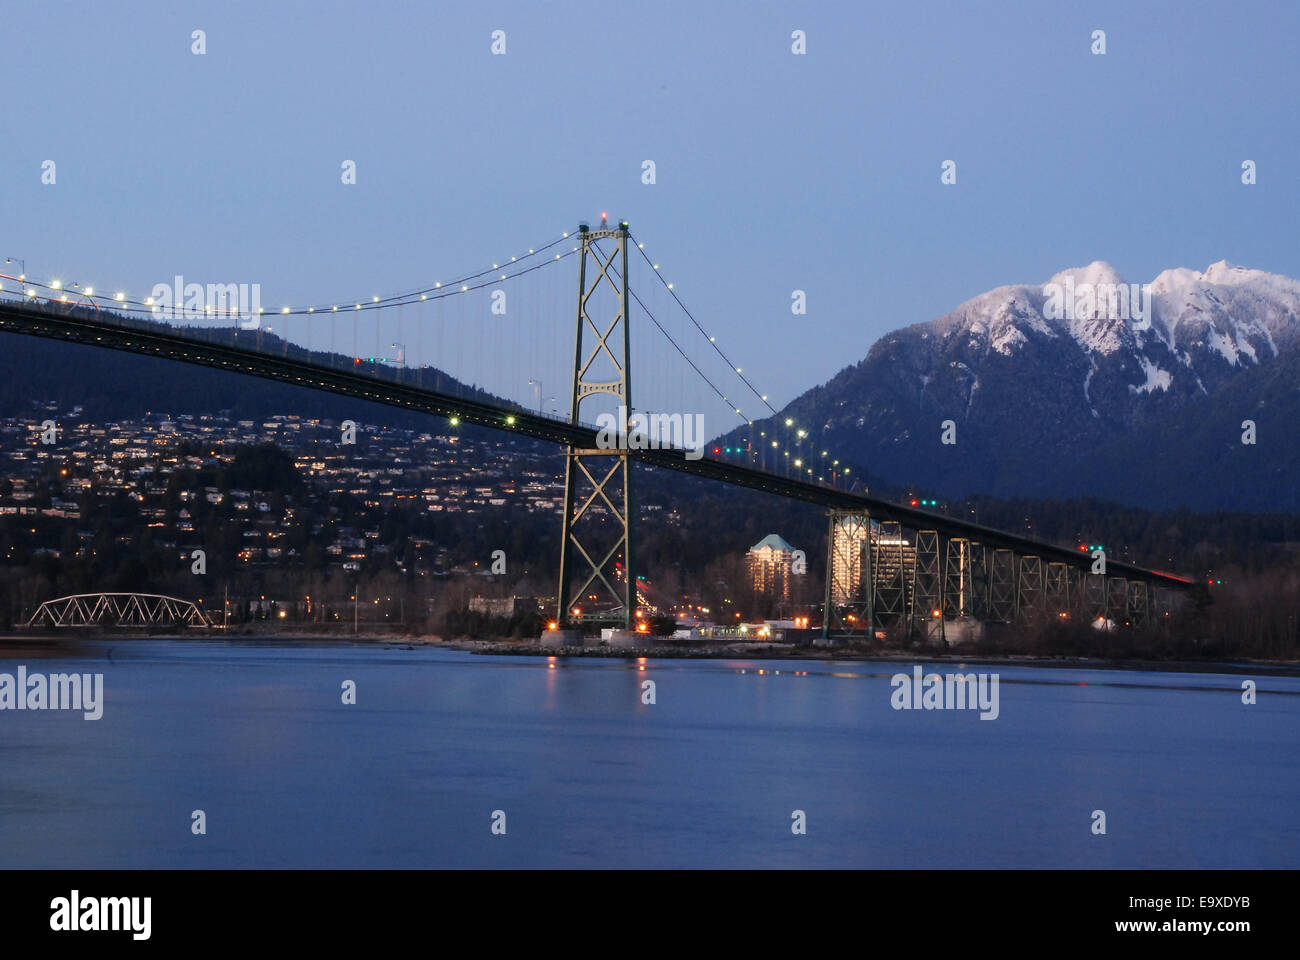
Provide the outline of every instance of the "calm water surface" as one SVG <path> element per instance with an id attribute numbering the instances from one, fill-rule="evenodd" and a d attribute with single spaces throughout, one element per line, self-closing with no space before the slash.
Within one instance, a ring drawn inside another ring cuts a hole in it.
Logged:
<path id="1" fill-rule="evenodd" d="M 114 868 L 349 867 L 1295 867 L 1300 865 L 1300 678 L 1259 676 L 1258 704 L 1242 705 L 1240 675 L 970 666 L 1000 674 L 1000 717 L 985 722 L 974 711 L 893 711 L 889 677 L 911 665 L 830 662 L 558 660 L 480 656 L 428 647 L 137 640 L 89 644 L 76 656 L 3 651 L 0 672 L 103 672 L 106 696 L 102 720 L 86 722 L 78 712 L 0 711 L 0 867 Z M 207 812 L 207 836 L 191 835 L 191 811 Z M 1108 835 L 1093 836 L 1091 812 L 1105 810 Z M 489 832 L 493 810 L 506 813 L 506 837 Z M 793 810 L 806 811 L 807 835 L 791 834 Z M 340 703 L 345 680 L 357 683 L 357 705 Z M 656 704 L 640 702 L 644 679 L 656 681 Z"/>

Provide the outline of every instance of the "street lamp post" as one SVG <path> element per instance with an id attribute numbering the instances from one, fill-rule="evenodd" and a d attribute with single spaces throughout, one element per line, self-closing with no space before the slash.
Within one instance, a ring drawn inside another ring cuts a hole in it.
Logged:
<path id="1" fill-rule="evenodd" d="M 96 311 L 98 314 L 99 310 L 98 304 L 88 291 L 87 288 L 82 288 L 80 284 L 75 281 L 72 285 L 85 300 L 87 300 Z"/>
<path id="2" fill-rule="evenodd" d="M 25 281 L 25 260 L 18 258 L 12 258 L 6 257 L 5 262 L 6 264 L 13 263 L 18 263 L 20 267 L 20 274 L 18 279 L 21 281 Z"/>
<path id="3" fill-rule="evenodd" d="M 396 359 L 399 367 L 405 367 L 405 344 L 393 342 L 395 343 L 390 344 L 391 347 L 398 350 L 398 354 Z"/>

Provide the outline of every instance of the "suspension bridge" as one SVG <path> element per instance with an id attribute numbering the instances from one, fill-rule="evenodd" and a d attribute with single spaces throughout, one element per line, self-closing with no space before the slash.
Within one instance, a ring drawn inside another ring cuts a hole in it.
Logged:
<path id="1" fill-rule="evenodd" d="M 1188 578 L 1106 558 L 1100 573 L 1092 554 L 870 495 L 853 476 L 852 458 L 814 447 L 818 426 L 776 418 L 770 433 L 754 424 L 779 412 L 701 324 L 624 221 L 610 227 L 603 219 L 479 270 L 398 293 L 267 308 L 236 285 L 160 284 L 147 297 L 64 280 L 0 274 L 0 330 L 195 364 L 434 415 L 454 426 L 472 424 L 556 444 L 563 450 L 567 473 L 558 542 L 557 629 L 596 619 L 634 630 L 637 615 L 634 463 L 660 467 L 827 508 L 829 519 L 823 637 L 868 633 L 903 624 L 912 636 L 943 637 L 944 624 L 962 620 L 1012 620 L 1067 616 L 1141 625 L 1163 615 L 1196 584 Z M 742 447 L 690 446 L 681 427 L 707 411 L 747 430 Z M 601 602 L 581 615 L 569 601 L 601 589 Z M 546 382 L 565 384 L 560 397 L 545 397 Z M 634 357 L 639 404 L 631 402 Z"/>

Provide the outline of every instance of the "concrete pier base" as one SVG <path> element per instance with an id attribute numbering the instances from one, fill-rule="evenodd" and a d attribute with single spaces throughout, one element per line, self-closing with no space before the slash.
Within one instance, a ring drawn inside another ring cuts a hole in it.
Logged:
<path id="1" fill-rule="evenodd" d="M 847 638 L 841 637 L 822 637 L 819 635 L 813 638 L 813 646 L 818 647 L 841 647 L 846 646 L 848 642 Z"/>
<path id="2" fill-rule="evenodd" d="M 564 647 L 583 647 L 583 636 L 580 630 L 565 628 L 560 629 L 548 629 L 543 632 L 540 638 L 540 647 L 547 649 L 560 649 Z"/>
<path id="3" fill-rule="evenodd" d="M 630 649 L 648 647 L 652 645 L 650 635 L 627 630 L 613 630 L 607 641 L 608 646 L 615 649 Z"/>

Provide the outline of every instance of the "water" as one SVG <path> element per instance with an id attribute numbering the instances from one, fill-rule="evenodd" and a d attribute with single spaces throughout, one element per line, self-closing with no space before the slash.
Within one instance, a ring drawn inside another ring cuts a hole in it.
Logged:
<path id="1" fill-rule="evenodd" d="M 90 644 L 75 656 L 5 648 L 0 672 L 103 672 L 106 692 L 103 719 L 87 722 L 79 712 L 0 712 L 0 867 L 114 868 L 357 867 L 1047 867 L 1295 868 L 1298 864 L 1300 677 L 1258 676 L 1258 704 L 1243 706 L 1235 675 L 978 666 L 1000 674 L 1000 717 L 987 722 L 971 711 L 891 710 L 889 676 L 909 666 L 821 661 L 636 661 L 484 656 L 426 647 L 137 640 Z M 207 836 L 191 834 L 191 812 L 206 812 Z M 1107 835 L 1092 835 L 1092 811 L 1105 810 Z M 495 809 L 506 812 L 506 836 L 489 831 Z M 791 834 L 793 810 L 806 812 L 807 834 Z M 343 681 L 356 681 L 357 704 L 341 704 Z M 656 704 L 640 702 L 644 679 L 656 681 Z"/>

